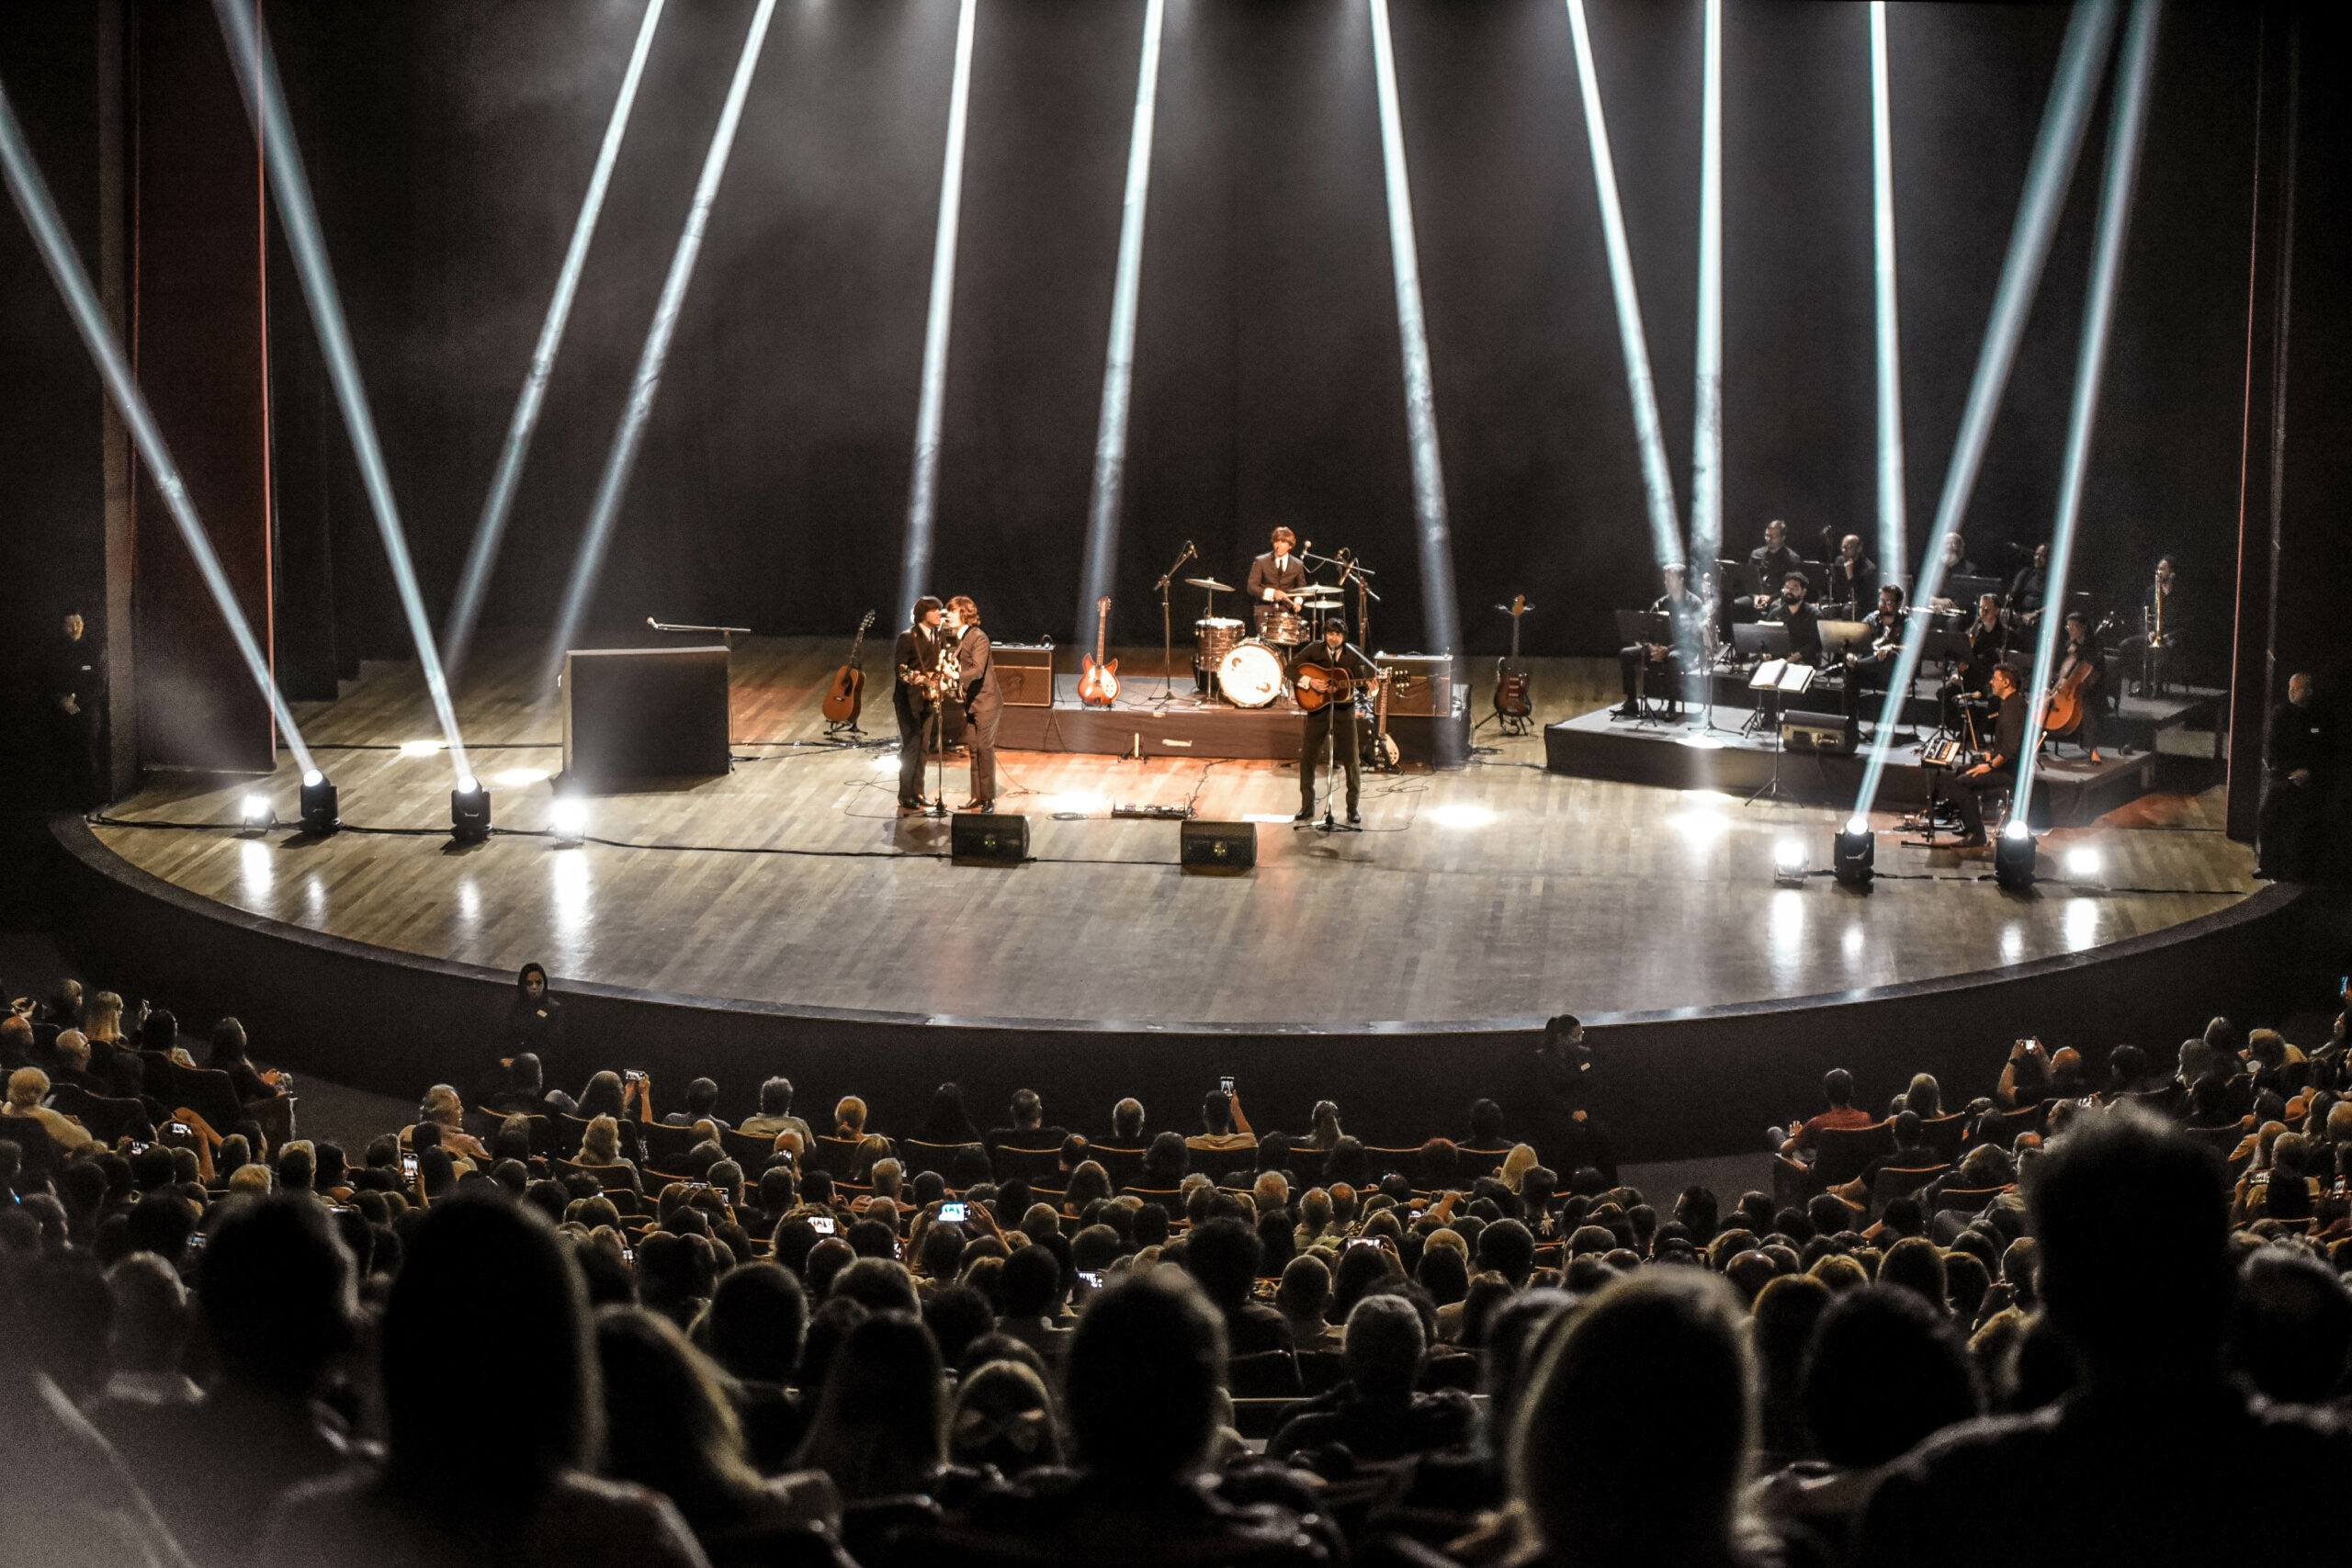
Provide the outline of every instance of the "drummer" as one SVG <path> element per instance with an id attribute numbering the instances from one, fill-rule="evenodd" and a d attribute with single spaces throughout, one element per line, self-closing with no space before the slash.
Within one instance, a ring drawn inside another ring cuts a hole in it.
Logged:
<path id="1" fill-rule="evenodd" d="M 1258 634 L 1268 642 L 1294 646 L 1306 641 L 1304 620 L 1296 614 L 1307 576 L 1304 566 L 1295 556 L 1295 536 L 1288 527 L 1276 527 L 1271 535 L 1271 551 L 1255 558 L 1247 580 L 1247 592 L 1254 606 Z"/>

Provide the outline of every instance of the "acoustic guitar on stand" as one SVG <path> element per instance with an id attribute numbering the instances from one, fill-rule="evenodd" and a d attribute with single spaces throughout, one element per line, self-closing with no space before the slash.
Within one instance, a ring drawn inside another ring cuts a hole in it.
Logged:
<path id="1" fill-rule="evenodd" d="M 1117 676 L 1117 661 L 1105 660 L 1105 640 L 1110 598 L 1104 597 L 1098 602 L 1098 629 L 1096 649 L 1091 658 L 1082 658 L 1082 671 L 1079 683 L 1079 694 L 1082 703 L 1089 706 L 1106 707 L 1114 705 L 1120 687 Z"/>
<path id="2" fill-rule="evenodd" d="M 861 659 L 863 639 L 876 619 L 876 612 L 868 610 L 861 622 L 846 661 L 834 672 L 822 701 L 821 709 L 830 729 L 854 729 L 862 710 L 864 678 Z"/>

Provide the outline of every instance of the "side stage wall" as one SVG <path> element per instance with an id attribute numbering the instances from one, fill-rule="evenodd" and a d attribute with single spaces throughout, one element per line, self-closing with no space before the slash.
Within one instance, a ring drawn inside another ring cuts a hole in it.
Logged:
<path id="1" fill-rule="evenodd" d="M 1378 1146 L 1464 1134 L 1469 1102 L 1484 1095 L 1502 1102 L 1515 1133 L 1526 1129 L 1530 1056 L 1542 1020 L 1522 1019 L 1305 1029 L 1023 1021 L 819 1010 L 639 992 L 559 977 L 570 1055 L 551 1075 L 569 1088 L 600 1066 L 646 1068 L 673 1105 L 691 1076 L 712 1076 L 735 1105 L 771 1072 L 793 1077 L 803 1113 L 820 1113 L 843 1093 L 866 1098 L 876 1131 L 915 1126 L 936 1083 L 955 1079 L 983 1126 L 1019 1086 L 1037 1087 L 1053 1120 L 1092 1129 L 1124 1094 L 1143 1100 L 1153 1129 L 1193 1130 L 1200 1094 L 1231 1072 L 1259 1128 L 1303 1128 L 1315 1099 L 1337 1099 L 1348 1131 Z M 1758 1149 L 1767 1122 L 1817 1107 L 1819 1075 L 1838 1065 L 1855 1071 L 1865 1103 L 1885 1101 L 1919 1070 L 1936 1073 L 1951 1104 L 1988 1090 L 2011 1040 L 2025 1032 L 2094 1051 L 2131 1039 L 2159 1057 L 2216 1011 L 2254 1021 L 2282 1016 L 2310 919 L 2301 890 L 2272 885 L 2214 916 L 2086 953 L 1955 978 L 1731 1008 L 1588 1017 L 1621 1158 L 1651 1162 Z M 74 963 L 112 987 L 172 1007 L 192 1032 L 231 1011 L 243 1020 L 263 1059 L 384 1093 L 413 1097 L 437 1080 L 469 1087 L 492 1069 L 512 976 L 332 938 L 205 900 L 133 868 L 103 845 L 79 818 L 58 818 L 51 829 L 64 854 L 61 941 Z M 1806 897 L 1856 897 L 1818 880 Z"/>

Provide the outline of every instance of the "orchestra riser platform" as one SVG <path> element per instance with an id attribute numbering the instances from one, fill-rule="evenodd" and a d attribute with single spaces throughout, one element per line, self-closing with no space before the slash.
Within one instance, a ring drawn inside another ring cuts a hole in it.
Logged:
<path id="1" fill-rule="evenodd" d="M 1860 754 L 1839 755 L 1776 748 L 1770 730 L 1742 733 L 1743 716 L 1717 711 L 1716 728 L 1705 729 L 1696 709 L 1680 721 L 1639 722 L 1617 718 L 1606 707 L 1544 727 L 1545 767 L 1557 774 L 1679 790 L 1705 789 L 1742 795 L 1764 788 L 1777 778 L 1781 792 L 1799 801 L 1828 807 L 1851 806 L 1860 789 L 1871 744 L 1866 728 Z M 2045 754 L 2032 805 L 2032 827 L 2081 827 L 2151 791 L 2155 785 L 2156 758 L 2151 751 L 2128 757 L 2108 750 L 2099 764 L 2090 763 L 2070 744 L 2062 758 Z M 1916 807 L 1928 800 L 1930 770 L 1922 765 L 1917 743 L 1905 742 L 1891 748 L 1877 797 L 1881 807 Z"/>
<path id="2" fill-rule="evenodd" d="M 2102 714 L 2100 727 L 2102 749 L 2110 746 L 2142 751 L 2156 750 L 2158 732 L 2180 728 L 2214 729 L 2221 692 L 2177 687 L 2162 697 L 2120 696 L 2114 712 Z M 1746 674 L 1726 670 L 1713 674 L 1715 723 L 1738 726 L 1756 709 L 1756 694 L 1747 688 Z M 1922 674 L 1916 680 L 1902 719 L 1906 726 L 1931 730 L 1941 721 L 1938 695 L 1941 677 Z M 1788 701 L 1790 706 L 1836 711 L 1842 696 L 1838 684 L 1830 682 L 1815 693 Z M 1883 708 L 1883 694 L 1873 691 L 1862 709 L 1865 721 L 1874 724 Z M 1702 693 L 1694 676 L 1688 694 L 1688 705 L 1695 714 Z"/>

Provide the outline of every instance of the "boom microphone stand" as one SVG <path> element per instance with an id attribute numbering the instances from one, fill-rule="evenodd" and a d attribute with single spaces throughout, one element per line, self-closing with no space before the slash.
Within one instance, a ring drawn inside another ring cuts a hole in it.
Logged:
<path id="1" fill-rule="evenodd" d="M 1188 561 L 1196 558 L 1197 552 L 1193 542 L 1188 541 L 1184 551 L 1155 585 L 1160 596 L 1163 615 L 1163 691 L 1159 700 L 1163 705 L 1172 700 L 1172 615 L 1170 607 L 1171 584 L 1176 572 Z"/>

